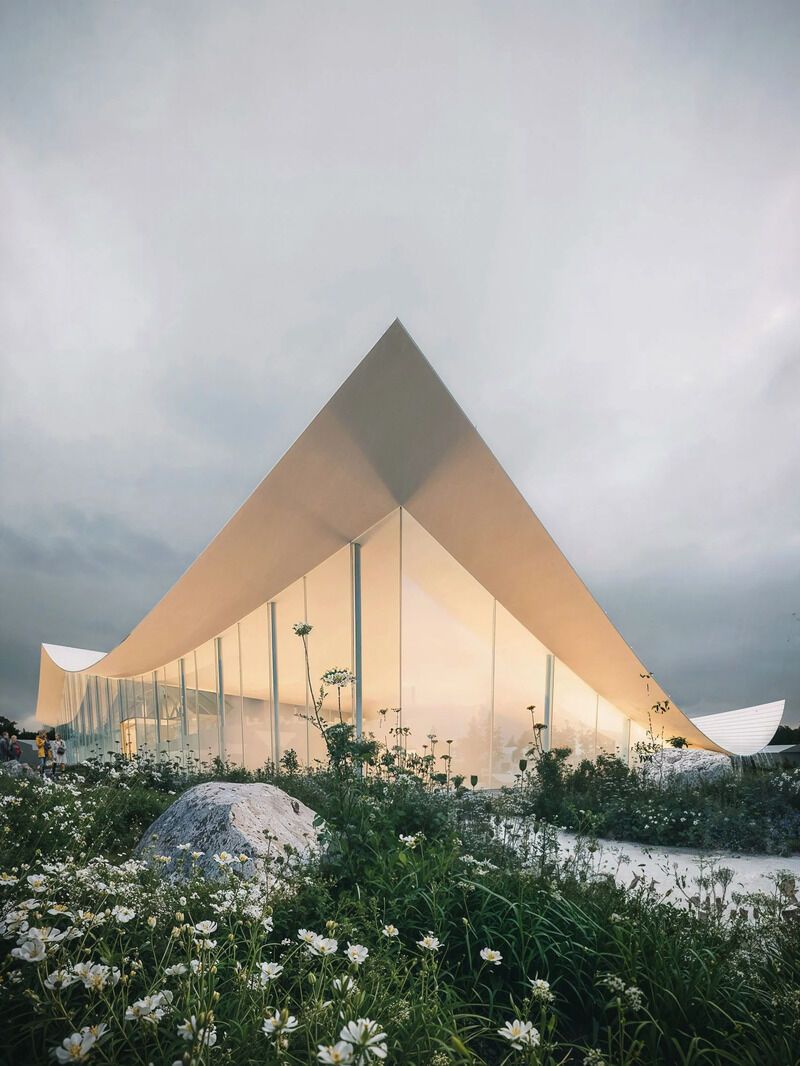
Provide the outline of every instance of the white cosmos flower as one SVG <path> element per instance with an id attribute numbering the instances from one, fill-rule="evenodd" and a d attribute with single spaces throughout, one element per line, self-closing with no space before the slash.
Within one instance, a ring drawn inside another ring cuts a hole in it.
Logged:
<path id="1" fill-rule="evenodd" d="M 175 963 L 166 968 L 164 972 L 166 976 L 175 976 L 182 975 L 187 973 L 187 966 L 183 963 Z"/>
<path id="2" fill-rule="evenodd" d="M 77 975 L 64 968 L 60 968 L 49 974 L 45 980 L 45 987 L 51 990 L 56 990 L 67 987 L 80 979 Z"/>
<path id="3" fill-rule="evenodd" d="M 298 931 L 298 939 L 303 943 L 312 944 L 318 935 L 316 932 L 301 927 Z"/>
<path id="4" fill-rule="evenodd" d="M 337 993 L 348 994 L 355 992 L 358 986 L 355 980 L 349 976 L 333 978 L 332 987 Z"/>
<path id="5" fill-rule="evenodd" d="M 18 883 L 18 878 L 4 871 L 0 873 L 0 885 L 4 885 L 10 887 Z"/>
<path id="6" fill-rule="evenodd" d="M 500 965 L 503 957 L 500 952 L 485 946 L 480 952 L 480 957 L 486 962 L 496 966 Z"/>
<path id="7" fill-rule="evenodd" d="M 382 930 L 382 934 L 388 938 L 395 938 L 399 936 L 399 931 L 397 927 L 392 924 L 385 924 Z"/>
<path id="8" fill-rule="evenodd" d="M 132 920 L 136 917 L 136 913 L 134 909 L 125 906 L 115 905 L 112 909 L 111 914 L 120 924 L 125 924 Z"/>
<path id="9" fill-rule="evenodd" d="M 199 1046 L 212 1047 L 216 1044 L 217 1036 L 215 1026 L 210 1022 L 205 1022 L 194 1015 L 177 1026 L 177 1035 L 188 1042 L 198 1041 Z"/>
<path id="10" fill-rule="evenodd" d="M 350 1064 L 353 1060 L 353 1046 L 343 1041 L 339 1041 L 333 1045 L 318 1045 L 318 1053 L 317 1057 L 319 1062 L 327 1064 Z"/>
<path id="11" fill-rule="evenodd" d="M 46 887 L 46 878 L 40 874 L 31 874 L 33 875 L 28 875 L 26 879 L 32 890 L 36 893 L 42 892 Z"/>
<path id="12" fill-rule="evenodd" d="M 512 1021 L 506 1023 L 502 1028 L 497 1030 L 498 1034 L 509 1042 L 514 1049 L 521 1050 L 538 1046 L 540 1042 L 540 1034 L 530 1021 L 524 1021 L 517 1018 Z"/>
<path id="13" fill-rule="evenodd" d="M 237 861 L 236 857 L 225 851 L 213 854 L 213 860 L 222 867 L 232 866 Z"/>
<path id="14" fill-rule="evenodd" d="M 47 953 L 44 943 L 39 938 L 24 941 L 21 946 L 13 948 L 11 952 L 12 956 L 26 962 L 37 963 L 43 961 L 46 957 Z"/>
<path id="15" fill-rule="evenodd" d="M 63 1039 L 61 1046 L 54 1049 L 55 1055 L 59 1063 L 71 1063 L 84 1061 L 96 1042 L 97 1038 L 90 1030 L 86 1032 L 75 1033 Z"/>
<path id="16" fill-rule="evenodd" d="M 82 982 L 87 990 L 98 992 L 104 990 L 107 985 L 116 985 L 120 978 L 120 971 L 105 964 L 97 963 L 93 964 L 79 964 L 72 970 Z M 78 973 L 78 966 L 83 966 L 82 971 Z"/>
<path id="17" fill-rule="evenodd" d="M 315 956 L 329 956 L 335 954 L 338 950 L 338 941 L 333 938 L 326 938 L 319 936 L 315 936 L 314 940 L 308 946 L 308 952 Z"/>
<path id="18" fill-rule="evenodd" d="M 214 932 L 215 932 L 218 927 L 216 922 L 208 920 L 204 920 L 196 924 L 193 928 L 196 935 L 204 936 L 208 936 Z"/>
<path id="19" fill-rule="evenodd" d="M 379 1023 L 366 1018 L 362 1018 L 349 1022 L 340 1030 L 340 1041 L 350 1044 L 353 1049 L 354 1061 L 360 1064 L 368 1064 L 371 1058 L 385 1059 L 387 1055 L 386 1033 L 381 1030 Z"/>
<path id="20" fill-rule="evenodd" d="M 263 981 L 267 982 L 277 979 L 283 971 L 283 966 L 274 962 L 259 963 L 260 974 Z"/>
<path id="21" fill-rule="evenodd" d="M 141 1021 L 156 1025 L 162 1020 L 172 1001 L 172 993 L 167 990 L 142 998 L 129 1005 L 125 1013 L 125 1020 L 132 1020 Z"/>
<path id="22" fill-rule="evenodd" d="M 361 966 L 367 959 L 369 952 L 365 946 L 356 944 L 355 946 L 349 943 L 345 953 L 349 961 L 356 966 Z"/>
<path id="23" fill-rule="evenodd" d="M 285 1009 L 280 1011 L 277 1010 L 271 1015 L 266 1016 L 262 1024 L 262 1030 L 266 1036 L 273 1036 L 279 1033 L 288 1033 L 294 1031 L 298 1026 L 297 1019 Z"/>
<path id="24" fill-rule="evenodd" d="M 424 950 L 432 952 L 437 952 L 442 945 L 438 938 L 431 932 L 421 938 L 416 944 Z"/>

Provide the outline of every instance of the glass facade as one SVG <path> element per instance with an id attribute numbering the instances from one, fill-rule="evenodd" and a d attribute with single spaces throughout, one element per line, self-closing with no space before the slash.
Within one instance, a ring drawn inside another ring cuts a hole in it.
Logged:
<path id="1" fill-rule="evenodd" d="M 361 674 L 356 683 L 329 688 L 322 714 L 327 722 L 356 723 L 360 705 L 364 732 L 403 751 L 408 758 L 427 758 L 435 773 L 476 777 L 481 788 L 512 784 L 532 744 L 533 722 L 550 724 L 543 736 L 545 747 L 570 747 L 573 762 L 605 753 L 625 759 L 643 731 L 553 655 L 407 512 L 399 509 L 225 631 L 179 659 L 134 678 L 106 678 L 88 674 L 65 674 L 58 728 L 66 737 L 70 757 L 159 754 L 188 765 L 221 759 L 255 769 L 294 750 L 301 766 L 324 762 L 323 744 L 313 721 L 309 684 L 317 696 L 324 672 L 335 669 Z M 310 622 L 308 673 L 302 641 L 292 629 L 297 622 Z"/>

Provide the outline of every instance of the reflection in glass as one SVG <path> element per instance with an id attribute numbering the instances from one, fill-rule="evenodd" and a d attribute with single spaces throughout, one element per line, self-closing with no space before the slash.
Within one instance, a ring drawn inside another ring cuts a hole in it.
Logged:
<path id="1" fill-rule="evenodd" d="M 293 631 L 293 624 L 306 620 L 304 586 L 304 579 L 300 578 L 275 598 L 276 633 L 279 685 L 279 714 L 281 754 L 293 749 L 301 763 L 308 764 L 310 727 L 304 716 L 308 713 L 306 672 L 302 641 Z M 313 641 L 316 635 L 313 631 L 310 637 L 313 657 Z"/>
<path id="2" fill-rule="evenodd" d="M 571 748 L 570 762 L 576 764 L 583 759 L 594 759 L 597 713 L 597 694 L 560 660 L 555 659 L 554 668 L 552 742 L 552 748 Z"/>
<path id="3" fill-rule="evenodd" d="M 396 716 L 395 709 L 400 707 L 400 513 L 399 509 L 359 538 L 361 546 L 362 682 L 363 729 L 365 734 L 372 733 L 390 748 L 398 739 L 388 733 L 395 724 Z"/>
<path id="4" fill-rule="evenodd" d="M 610 702 L 601 697 L 598 701 L 596 750 L 598 755 L 602 753 L 615 756 L 625 761 L 627 757 L 627 718 Z"/>
<path id="5" fill-rule="evenodd" d="M 338 669 L 352 673 L 352 639 L 351 548 L 347 545 L 309 573 L 306 578 L 306 618 L 314 627 L 309 639 L 312 684 L 316 695 L 319 691 L 322 676 L 326 671 Z M 322 711 L 323 720 L 329 724 L 340 720 L 350 724 L 353 720 L 353 693 L 350 685 L 338 689 L 329 685 Z M 324 743 L 318 729 L 308 725 L 308 758 L 310 763 L 320 762 L 324 765 L 326 758 Z M 294 640 L 300 645 L 300 638 L 294 635 Z"/>
<path id="6" fill-rule="evenodd" d="M 532 745 L 533 739 L 531 714 L 527 708 L 534 704 L 536 722 L 544 722 L 544 707 L 547 649 L 501 605 L 497 602 L 495 624 L 494 706 L 494 726 L 492 742 L 492 787 L 499 787 L 513 783 L 514 775 L 519 773 L 519 762 Z"/>
<path id="7" fill-rule="evenodd" d="M 242 620 L 239 626 L 243 700 L 244 764 L 248 769 L 256 769 L 272 758 L 270 689 L 269 684 L 269 639 L 267 606 L 263 605 Z"/>
<path id="8" fill-rule="evenodd" d="M 452 772 L 468 776 L 476 774 L 484 786 L 490 779 L 493 597 L 415 520 L 403 511 L 402 522 L 402 726 L 410 728 L 409 749 L 423 756 L 431 753 L 431 745 L 436 744 L 436 772 L 446 771 L 447 763 L 440 760 L 452 740 Z"/>
<path id="9" fill-rule="evenodd" d="M 244 739 L 238 632 L 238 628 L 235 624 L 225 632 L 221 639 L 222 671 L 224 710 L 224 730 L 225 760 L 234 764 L 242 765 L 244 758 Z"/>
<path id="10" fill-rule="evenodd" d="M 220 755 L 218 737 L 217 667 L 215 641 L 211 640 L 197 649 L 195 659 L 195 683 L 196 687 L 199 748 L 201 763 L 209 763 Z"/>

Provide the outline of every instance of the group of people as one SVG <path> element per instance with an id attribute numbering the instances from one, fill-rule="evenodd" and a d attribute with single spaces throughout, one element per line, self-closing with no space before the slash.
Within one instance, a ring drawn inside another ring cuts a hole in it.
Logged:
<path id="1" fill-rule="evenodd" d="M 57 733 L 51 741 L 46 730 L 40 730 L 35 737 L 38 771 L 43 777 L 49 772 L 54 778 L 66 763 L 66 746 L 62 737 Z M 0 736 L 0 762 L 21 761 L 22 749 L 16 735 L 9 736 L 8 732 L 3 732 Z"/>

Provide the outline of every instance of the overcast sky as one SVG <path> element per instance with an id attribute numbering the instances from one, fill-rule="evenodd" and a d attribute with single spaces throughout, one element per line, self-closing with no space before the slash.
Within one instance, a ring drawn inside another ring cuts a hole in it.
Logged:
<path id="1" fill-rule="evenodd" d="M 53 3 L 0 0 L 0 415 L 0 712 L 26 720 L 35 705 L 39 641 L 106 650 L 125 636 L 220 528 L 396 315 L 405 324 L 624 636 L 686 712 L 702 713 L 788 697 L 785 721 L 800 722 L 800 9 L 798 3 L 445 3 Z"/>

